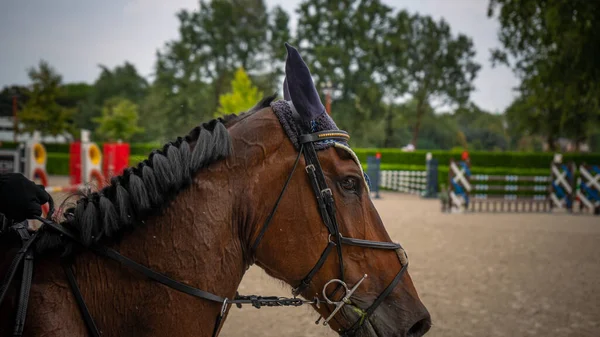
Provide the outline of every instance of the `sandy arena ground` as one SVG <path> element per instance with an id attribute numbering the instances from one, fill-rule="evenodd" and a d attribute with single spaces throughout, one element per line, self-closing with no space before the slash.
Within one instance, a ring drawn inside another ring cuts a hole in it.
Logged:
<path id="1" fill-rule="evenodd" d="M 423 301 L 431 313 L 434 326 L 427 335 L 432 337 L 477 336 L 600 336 L 600 218 L 587 215 L 549 214 L 441 214 L 439 200 L 424 200 L 419 197 L 401 194 L 383 193 L 382 198 L 374 202 L 391 237 L 406 248 L 411 262 L 409 271 Z M 314 324 L 318 314 L 309 308 L 246 308 L 232 308 L 221 334 L 222 337 L 243 336 L 253 337 L 290 336 L 337 336 L 328 328 Z M 246 275 L 239 290 L 241 294 L 253 294 L 290 296 L 290 288 L 269 277 L 259 267 L 252 267 Z M 55 177 L 51 182 L 64 181 Z"/>

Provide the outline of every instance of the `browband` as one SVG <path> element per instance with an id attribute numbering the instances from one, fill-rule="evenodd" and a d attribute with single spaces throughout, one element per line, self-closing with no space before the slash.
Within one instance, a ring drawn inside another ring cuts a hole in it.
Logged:
<path id="1" fill-rule="evenodd" d="M 299 138 L 299 142 L 302 144 L 308 143 L 317 142 L 330 139 L 336 139 L 344 141 L 347 141 L 351 138 L 347 132 L 340 130 L 324 130 L 326 131 L 313 132 L 315 133 L 301 135 Z"/>

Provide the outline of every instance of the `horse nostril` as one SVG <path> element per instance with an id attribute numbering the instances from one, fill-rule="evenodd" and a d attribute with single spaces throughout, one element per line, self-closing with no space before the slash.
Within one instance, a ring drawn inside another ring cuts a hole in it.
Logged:
<path id="1" fill-rule="evenodd" d="M 432 325 L 431 319 L 429 314 L 426 314 L 426 316 L 418 321 L 409 329 L 407 333 L 407 337 L 420 337 L 426 334 L 430 329 Z"/>

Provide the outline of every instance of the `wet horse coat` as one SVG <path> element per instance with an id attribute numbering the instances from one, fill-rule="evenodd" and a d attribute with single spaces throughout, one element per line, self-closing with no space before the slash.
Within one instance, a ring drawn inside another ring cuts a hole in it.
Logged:
<path id="1" fill-rule="evenodd" d="M 105 243 L 126 256 L 176 280 L 223 297 L 233 298 L 245 270 L 255 261 L 271 275 L 297 287 L 319 258 L 321 249 L 331 241 L 331 231 L 321 220 L 332 218 L 329 209 L 337 209 L 338 229 L 349 240 L 368 240 L 392 244 L 370 200 L 362 170 L 346 143 L 314 142 L 323 147 L 315 163 L 323 168 L 317 185 L 329 187 L 328 217 L 324 219 L 318 193 L 316 204 L 306 163 L 301 163 L 307 170 L 289 171 L 301 159 L 292 137 L 267 99 L 249 113 L 205 124 L 153 154 L 144 162 L 112 181 L 109 187 L 81 198 L 65 225 L 76 233 L 85 245 Z M 156 283 L 112 261 L 104 259 L 76 246 L 66 238 L 42 229 L 38 251 L 76 252 L 71 257 L 79 287 L 100 330 L 106 335 L 210 335 L 222 307 L 206 301 L 200 301 Z M 386 304 L 373 312 L 358 335 L 421 335 L 429 329 L 429 318 L 407 274 L 397 273 L 404 265 L 395 255 L 350 245 L 338 250 L 338 259 L 326 258 L 306 287 L 304 295 L 316 293 L 330 280 L 340 277 L 336 270 L 341 270 L 349 284 L 357 283 L 365 271 L 371 275 L 354 294 L 351 305 L 366 307 L 400 274 L 402 286 L 392 287 L 384 300 Z M 46 254 L 36 267 L 26 335 L 85 335 L 86 329 L 61 269 L 59 256 Z M 301 121 L 291 124 L 310 133 L 324 116 L 308 70 L 295 50 L 288 48 L 285 92 L 291 99 L 284 103 L 298 112 Z M 357 319 L 356 312 L 346 306 L 329 324 L 334 330 L 347 330 Z M 325 317 L 332 315 L 333 306 L 323 305 L 316 310 Z M 13 296 L 0 310 L 7 316 L 15 300 Z M 260 246 L 251 245 L 256 242 L 268 218 L 271 227 L 262 234 Z M 278 196 L 278 186 L 288 186 L 287 194 Z M 322 238 L 322 246 L 314 245 L 316 237 Z M 8 331 L 10 324 L 3 324 L 0 331 Z M 274 214 L 272 206 L 276 201 L 279 208 Z M 343 242 L 340 235 L 336 242 L 340 248 Z"/>

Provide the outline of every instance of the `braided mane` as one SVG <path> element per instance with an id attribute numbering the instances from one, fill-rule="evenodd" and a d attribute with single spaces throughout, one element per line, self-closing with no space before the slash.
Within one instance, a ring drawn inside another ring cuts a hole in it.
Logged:
<path id="1" fill-rule="evenodd" d="M 253 109 L 239 115 L 233 114 L 204 123 L 194 128 L 186 135 L 164 145 L 161 149 L 153 150 L 147 158 L 134 167 L 129 167 L 122 175 L 111 178 L 109 185 L 96 192 L 76 192 L 73 196 L 79 196 L 75 206 L 65 213 L 66 221 L 61 223 L 77 234 L 85 245 L 117 239 L 124 233 L 144 224 L 146 218 L 160 213 L 182 191 L 189 186 L 195 173 L 213 163 L 229 156 L 232 149 L 231 138 L 225 126 L 234 123 L 244 116 L 269 106 L 274 99 L 274 95 L 263 98 Z M 46 230 L 42 227 L 42 234 L 35 247 L 38 252 L 62 248 L 68 251 L 72 249 L 71 244 L 50 230 Z"/>

